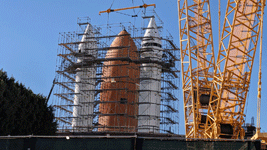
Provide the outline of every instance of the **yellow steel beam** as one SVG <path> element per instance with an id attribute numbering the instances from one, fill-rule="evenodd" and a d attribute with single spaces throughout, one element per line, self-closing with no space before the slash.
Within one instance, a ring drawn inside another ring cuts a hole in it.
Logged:
<path id="1" fill-rule="evenodd" d="M 101 13 L 108 13 L 118 11 L 131 9 L 142 8 L 146 8 L 152 6 L 154 6 L 155 9 L 156 5 L 154 4 L 145 4 L 143 5 L 131 7 L 122 8 L 116 9 L 108 9 L 105 11 L 101 11 L 100 10 L 99 15 L 101 15 Z"/>

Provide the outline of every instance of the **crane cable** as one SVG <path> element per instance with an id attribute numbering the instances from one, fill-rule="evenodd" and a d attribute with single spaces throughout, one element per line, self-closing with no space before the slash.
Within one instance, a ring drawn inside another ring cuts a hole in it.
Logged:
<path id="1" fill-rule="evenodd" d="M 258 83 L 258 87 L 257 104 L 257 123 L 256 132 L 259 133 L 260 133 L 260 118 L 261 102 L 261 77 L 262 71 L 261 73 L 262 59 L 262 53 L 263 31 L 263 12 L 264 14 L 263 10 L 264 6 L 265 5 L 264 0 L 261 0 L 262 4 L 261 16 L 260 25 L 260 29 L 261 35 L 260 40 L 260 44 L 259 61 L 259 68 L 258 81 L 259 79 Z"/>
<path id="2" fill-rule="evenodd" d="M 113 1 L 109 9 L 111 9 L 111 7 L 112 7 L 115 0 L 113 0 Z"/>
<path id="3" fill-rule="evenodd" d="M 142 0 L 143 4 L 145 4 L 144 0 Z"/>
<path id="4" fill-rule="evenodd" d="M 135 9 L 133 9 L 134 14 L 136 15 Z M 134 5 L 134 0 L 132 0 L 132 4 Z"/>

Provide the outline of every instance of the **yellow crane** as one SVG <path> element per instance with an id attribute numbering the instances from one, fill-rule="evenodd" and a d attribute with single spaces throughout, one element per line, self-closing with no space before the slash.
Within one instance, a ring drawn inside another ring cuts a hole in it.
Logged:
<path id="1" fill-rule="evenodd" d="M 206 114 L 209 102 L 210 92 L 211 87 L 214 68 L 214 52 L 212 30 L 210 10 L 209 0 L 186 0 L 182 1 L 178 0 L 179 19 L 180 39 L 181 62 L 182 82 L 183 92 L 184 108 L 185 120 L 186 138 L 204 138 L 204 129 L 206 121 Z"/>
<path id="2" fill-rule="evenodd" d="M 244 129 L 241 127 L 244 122 L 244 111 L 251 75 L 252 68 L 254 60 L 261 26 L 263 18 L 264 4 L 264 0 L 228 0 L 224 24 L 219 45 L 219 50 L 214 73 L 213 84 L 211 91 L 211 96 L 208 110 L 206 127 L 205 128 L 205 134 L 207 138 L 230 138 L 235 139 L 244 137 Z"/>
<path id="3" fill-rule="evenodd" d="M 202 137 L 215 139 L 224 138 L 228 138 L 235 139 L 244 137 L 244 129 L 241 127 L 244 122 L 244 111 L 251 75 L 252 68 L 259 37 L 260 30 L 263 20 L 263 13 L 266 0 L 228 0 L 226 12 L 222 31 L 219 43 L 217 60 L 214 64 L 213 41 L 211 31 L 211 24 L 209 4 L 209 0 L 183 0 L 178 0 L 179 26 L 180 34 L 181 59 L 183 90 L 186 138 L 200 138 Z M 203 107 L 203 102 L 208 103 L 206 108 Z M 211 36 L 203 36 L 208 33 Z M 202 44 L 204 40 L 208 44 Z M 204 129 L 201 128 L 204 121 Z M 210 17 L 204 17 L 205 15 Z M 209 47 L 205 46 L 209 44 Z M 205 7 L 200 6 L 205 5 Z"/>
<path id="4" fill-rule="evenodd" d="M 261 104 L 261 82 L 262 84 L 261 80 L 262 74 L 261 68 L 262 64 L 262 49 L 263 33 L 263 24 L 261 24 L 261 30 L 260 47 L 259 60 L 259 64 L 258 81 L 258 87 L 257 104 L 257 121 L 256 134 L 250 139 L 254 140 L 259 139 L 263 140 L 261 142 L 265 145 L 267 145 L 267 133 L 261 133 L 260 128 L 261 130 L 260 125 L 260 120 Z M 265 3 L 264 4 L 265 6 Z"/>

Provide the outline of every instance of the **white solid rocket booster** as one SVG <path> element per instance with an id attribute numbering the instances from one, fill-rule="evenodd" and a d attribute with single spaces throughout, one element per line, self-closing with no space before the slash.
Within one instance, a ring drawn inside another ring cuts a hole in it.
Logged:
<path id="1" fill-rule="evenodd" d="M 93 29 L 91 24 L 88 24 L 86 28 L 83 36 L 81 40 L 81 42 L 85 42 L 84 43 L 80 43 L 78 49 L 78 57 L 76 65 L 81 66 L 81 68 L 80 69 L 78 66 L 76 75 L 75 94 L 74 98 L 73 117 L 72 126 L 75 132 L 76 131 L 88 131 L 92 125 L 93 121 L 93 116 L 92 116 L 94 109 L 94 103 L 93 105 L 94 99 L 95 82 L 96 72 L 96 68 L 94 64 L 85 63 L 87 59 L 88 60 L 95 58 L 97 55 L 97 51 L 94 49 L 98 47 L 97 46 L 96 41 L 94 37 Z"/>
<path id="2" fill-rule="evenodd" d="M 148 60 L 150 61 L 141 64 L 140 73 L 140 84 L 139 107 L 138 128 L 138 132 L 147 132 L 158 133 L 160 125 L 160 108 L 161 98 L 160 94 L 161 88 L 161 78 L 162 66 L 159 64 L 162 60 L 162 51 L 163 51 L 160 38 L 157 27 L 154 17 L 151 18 L 142 41 L 142 47 L 140 56 L 142 60 Z"/>

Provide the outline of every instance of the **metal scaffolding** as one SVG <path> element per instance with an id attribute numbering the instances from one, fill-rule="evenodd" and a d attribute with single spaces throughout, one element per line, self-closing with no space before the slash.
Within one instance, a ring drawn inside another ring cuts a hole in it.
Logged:
<path id="1" fill-rule="evenodd" d="M 155 117 L 160 121 L 159 133 L 178 134 L 179 130 L 178 92 L 179 78 L 179 66 L 180 62 L 179 49 L 173 42 L 171 34 L 163 30 L 163 24 L 160 19 L 158 28 L 161 35 L 162 47 L 163 51 L 161 60 L 154 60 L 150 58 L 141 58 L 140 56 L 143 51 L 148 51 L 151 49 L 144 49 L 141 44 L 145 30 L 146 30 L 147 20 L 153 17 L 157 18 L 157 14 L 148 16 L 143 16 L 145 26 L 138 28 L 130 22 L 109 24 L 104 26 L 92 26 L 88 17 L 78 19 L 78 31 L 60 33 L 59 38 L 59 44 L 56 71 L 56 87 L 54 91 L 54 98 L 52 103 L 55 110 L 55 115 L 58 122 L 58 132 L 138 132 L 138 119 L 143 118 L 138 112 L 138 108 L 141 102 L 140 93 L 144 92 L 139 83 L 143 81 L 155 80 L 155 78 L 148 79 L 140 77 L 140 71 L 143 63 L 150 64 L 156 64 L 160 66 L 161 74 L 160 84 L 161 88 L 157 93 L 161 96 L 159 105 L 160 115 Z M 148 90 L 148 93 L 154 94 L 153 90 Z M 116 45 L 116 40 L 122 42 Z M 151 115 L 146 118 L 155 118 Z M 126 30 L 128 34 L 125 34 Z"/>

